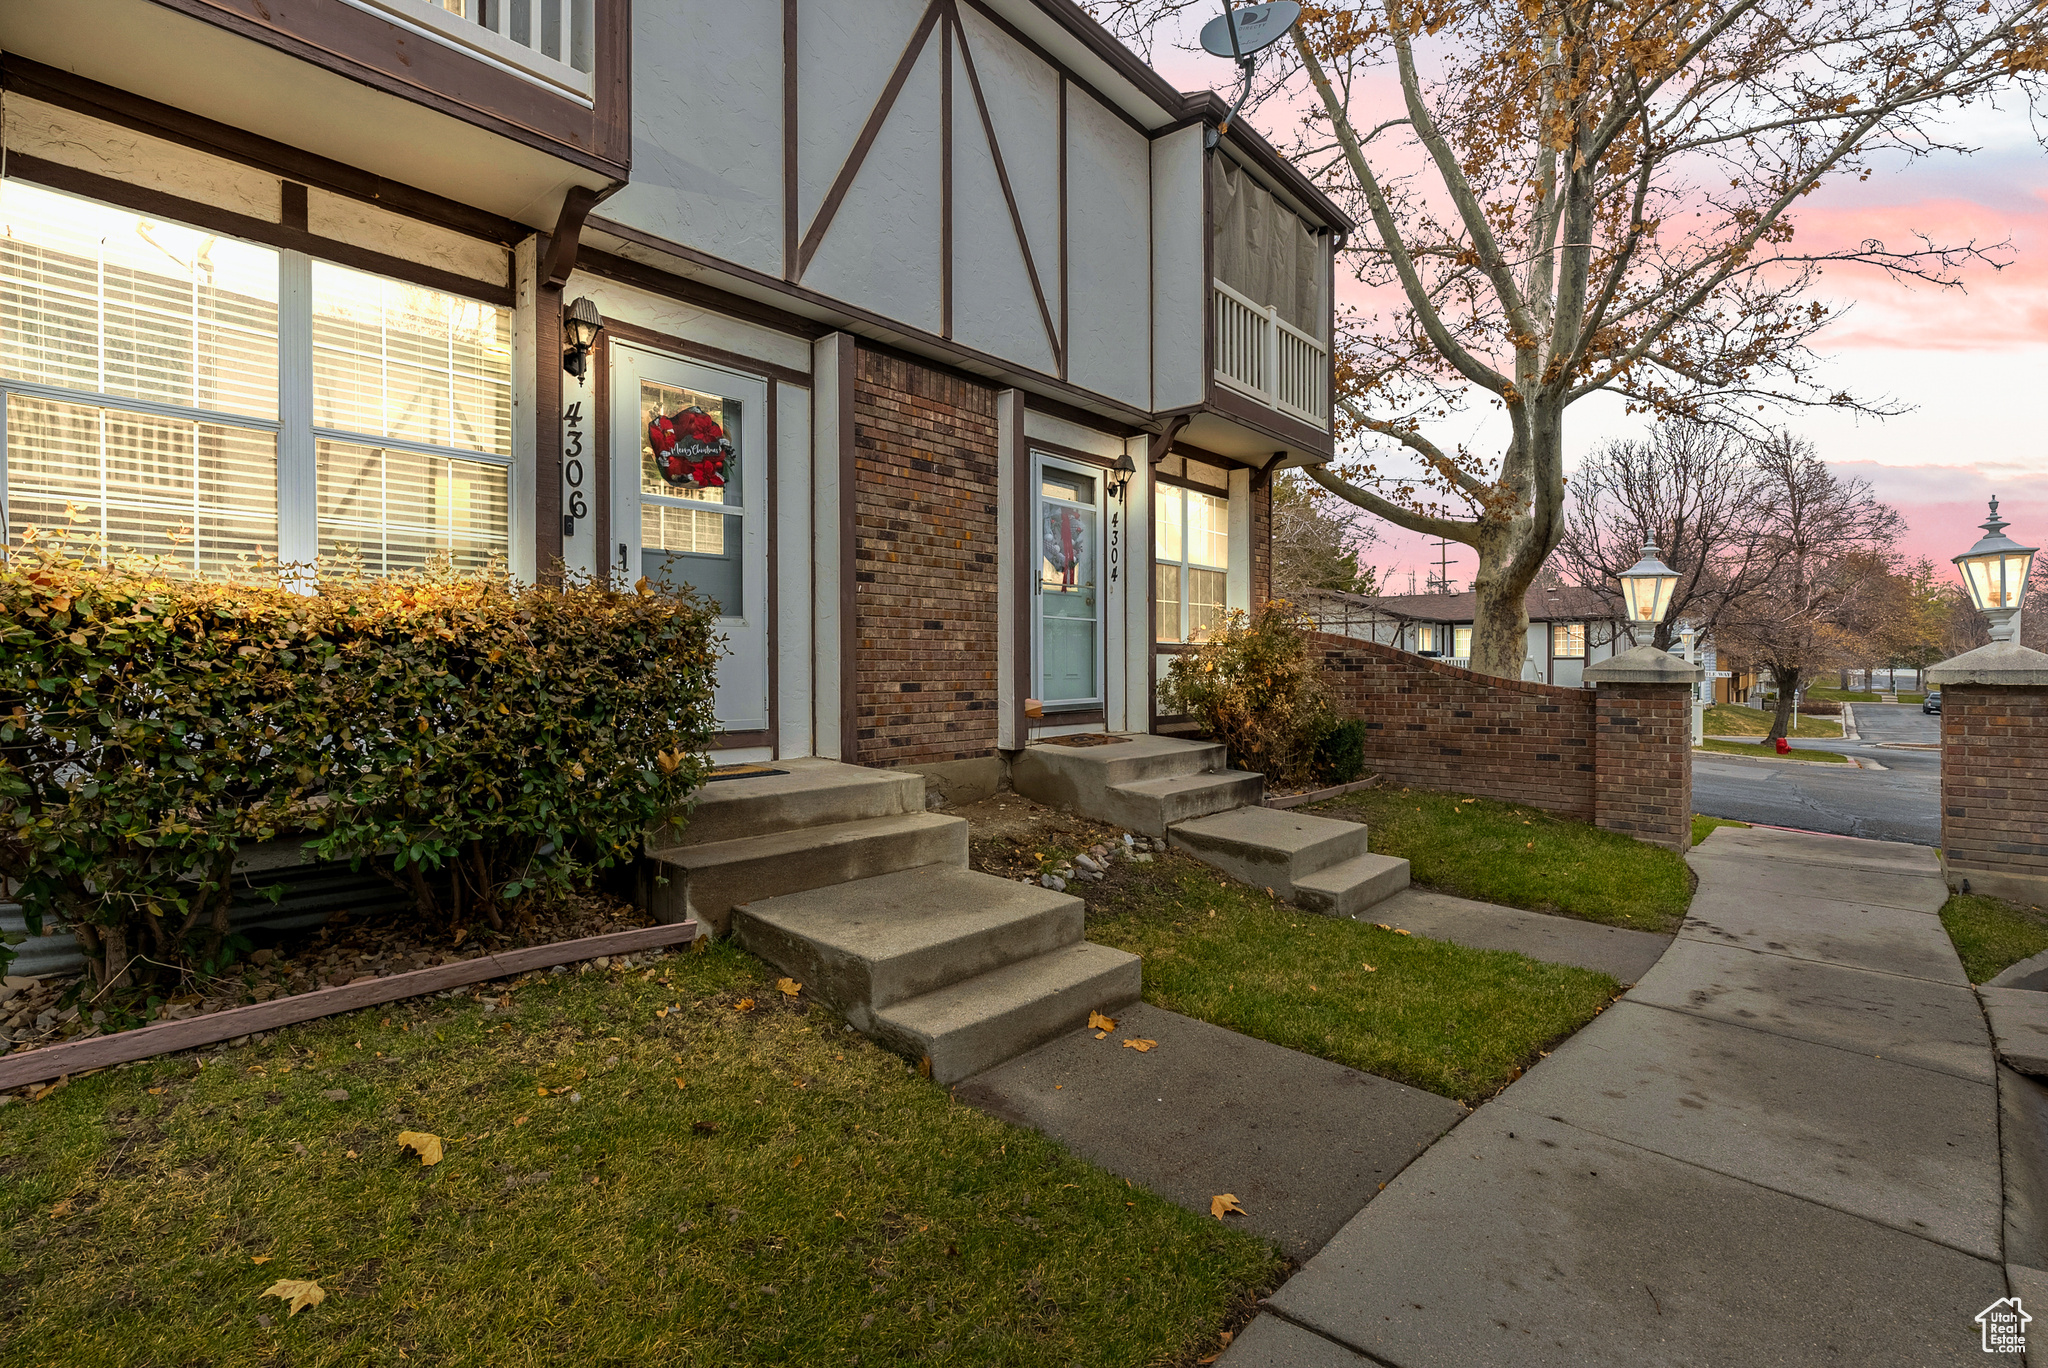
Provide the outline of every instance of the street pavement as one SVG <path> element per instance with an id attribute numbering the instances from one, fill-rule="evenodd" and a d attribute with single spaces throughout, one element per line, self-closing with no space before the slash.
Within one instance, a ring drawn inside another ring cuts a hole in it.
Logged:
<path id="1" fill-rule="evenodd" d="M 2008 1293 L 2001 1251 L 1999 1104 L 1991 1045 L 1974 997 L 1936 914 L 1946 895 L 1934 853 L 1922 847 L 1763 830 L 1720 829 L 1688 857 L 1701 882 L 1684 930 L 1633 991 L 1408 1166 L 1287 1283 L 1222 1359 L 1224 1368 L 1429 1368 L 1434 1365 L 1914 1365 L 1981 1363 L 1977 1315 Z"/>
<path id="2" fill-rule="evenodd" d="M 1939 716 L 1922 714 L 1919 705 L 1856 704 L 1854 713 L 1861 740 L 1793 741 L 1795 749 L 1836 751 L 1885 767 L 1880 769 L 1726 756 L 1703 752 L 1694 755 L 1694 810 L 1705 815 L 1863 838 L 1936 846 L 1940 841 L 1939 752 L 1909 747 L 1939 745 Z"/>

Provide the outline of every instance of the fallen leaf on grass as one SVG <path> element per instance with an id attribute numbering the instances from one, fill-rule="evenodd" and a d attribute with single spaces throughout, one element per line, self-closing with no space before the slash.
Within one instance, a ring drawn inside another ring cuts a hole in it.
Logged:
<path id="1" fill-rule="evenodd" d="M 49 1214 L 52 1219 L 60 1218 L 71 1213 L 74 1206 L 74 1199 L 66 1198 L 54 1205 Z"/>
<path id="2" fill-rule="evenodd" d="M 443 1138 L 431 1133 L 405 1131 L 398 1134 L 397 1141 L 402 1147 L 411 1149 L 420 1155 L 422 1168 L 437 1165 L 443 1158 Z"/>
<path id="3" fill-rule="evenodd" d="M 1392 931 L 1393 929 L 1389 924 L 1383 923 L 1375 923 L 1374 925 L 1380 929 L 1386 931 Z"/>
<path id="4" fill-rule="evenodd" d="M 1403 936 L 1408 936 L 1412 934 L 1406 929 L 1396 929 L 1394 933 Z"/>
<path id="5" fill-rule="evenodd" d="M 350 1149 L 345 1152 L 345 1158 L 352 1159 L 360 1157 L 358 1151 Z"/>
<path id="6" fill-rule="evenodd" d="M 756 1005 L 755 1000 L 750 997 L 741 999 L 735 1006 L 734 1010 L 741 1013 L 752 1011 Z"/>
<path id="7" fill-rule="evenodd" d="M 1088 1020 L 1088 1029 L 1105 1032 L 1115 1029 L 1118 1021 L 1097 1011 L 1091 1011 Z"/>
<path id="8" fill-rule="evenodd" d="M 791 998 L 797 997 L 802 989 L 802 984 L 788 977 L 778 978 L 776 985 L 779 991 L 785 996 Z"/>
<path id="9" fill-rule="evenodd" d="M 265 1255 L 263 1256 L 252 1256 L 252 1264 L 259 1265 L 269 1262 L 274 1256 Z"/>
<path id="10" fill-rule="evenodd" d="M 1363 964 L 1363 969 L 1367 972 L 1377 972 L 1376 967 L 1370 964 Z"/>
<path id="11" fill-rule="evenodd" d="M 686 1087 L 686 1082 L 684 1078 L 677 1076 L 674 1079 L 676 1086 L 681 1089 Z"/>
<path id="12" fill-rule="evenodd" d="M 263 1297 L 277 1297 L 289 1303 L 288 1318 L 295 1315 L 302 1309 L 322 1303 L 327 1295 L 315 1280 L 279 1280 L 259 1295 Z"/>
<path id="13" fill-rule="evenodd" d="M 1143 1053 L 1148 1052 L 1157 1045 L 1157 1040 L 1138 1038 L 1126 1038 L 1122 1043 L 1125 1048 L 1131 1048 Z"/>
<path id="14" fill-rule="evenodd" d="M 1234 1194 L 1222 1194 L 1212 1197 L 1211 1212 L 1216 1219 L 1222 1220 L 1226 1214 L 1247 1214 Z"/>

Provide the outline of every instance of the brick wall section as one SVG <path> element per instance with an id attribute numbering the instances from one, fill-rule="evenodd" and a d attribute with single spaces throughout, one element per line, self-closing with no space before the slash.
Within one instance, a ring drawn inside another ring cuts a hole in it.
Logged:
<path id="1" fill-rule="evenodd" d="M 2042 890 L 2048 892 L 2048 689 L 1945 683 L 1942 688 L 1941 757 L 1942 840 L 1952 876 L 1994 875 L 1979 892 L 1999 892 L 1995 875 L 2043 881 Z M 2019 889 L 1999 895 L 2018 896 Z"/>
<path id="2" fill-rule="evenodd" d="M 1686 686 L 1667 684 L 1603 684 L 1596 689 L 1597 734 L 1595 748 L 1594 823 L 1600 827 L 1683 852 L 1690 845 L 1692 801 L 1691 692 Z"/>
<path id="3" fill-rule="evenodd" d="M 1387 646 L 1316 634 L 1310 640 L 1329 670 L 1340 716 L 1364 718 L 1368 727 L 1365 749 L 1367 767 L 1406 785 L 1525 804 L 1587 821 L 1595 819 L 1595 691 L 1498 679 L 1439 664 Z"/>
<path id="4" fill-rule="evenodd" d="M 997 428 L 994 390 L 863 348 L 856 364 L 855 566 L 857 623 L 855 760 L 870 765 L 918 764 L 993 755 L 997 732 Z"/>

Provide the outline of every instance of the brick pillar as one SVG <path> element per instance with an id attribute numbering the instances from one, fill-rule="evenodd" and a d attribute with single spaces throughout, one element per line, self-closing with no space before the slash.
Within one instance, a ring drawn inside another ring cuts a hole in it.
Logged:
<path id="1" fill-rule="evenodd" d="M 1927 671 L 1928 682 L 1942 690 L 1941 784 L 1943 861 L 1950 887 L 2031 904 L 2048 904 L 2048 654 L 2000 641 L 1942 663 Z"/>
<path id="2" fill-rule="evenodd" d="M 1692 691 L 1703 670 L 1665 652 L 1644 645 L 1587 668 L 1584 678 L 1596 688 L 1596 730 L 1594 750 L 1594 824 L 1683 853 L 1690 845 L 1692 802 Z"/>

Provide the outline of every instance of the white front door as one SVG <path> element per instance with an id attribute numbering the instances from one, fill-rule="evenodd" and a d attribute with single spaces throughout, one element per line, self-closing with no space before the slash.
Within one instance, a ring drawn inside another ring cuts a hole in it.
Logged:
<path id="1" fill-rule="evenodd" d="M 626 345 L 611 345 L 612 568 L 628 587 L 642 576 L 660 587 L 689 586 L 717 606 L 725 653 L 719 662 L 715 709 L 720 728 L 729 733 L 768 729 L 767 546 L 768 386 L 763 379 Z"/>
<path id="2" fill-rule="evenodd" d="M 1058 710 L 1087 710 L 1103 703 L 1103 628 L 1101 568 L 1102 471 L 1095 467 L 1034 452 L 1034 503 L 1032 524 L 1037 541 L 1033 623 L 1033 686 L 1051 723 Z"/>

